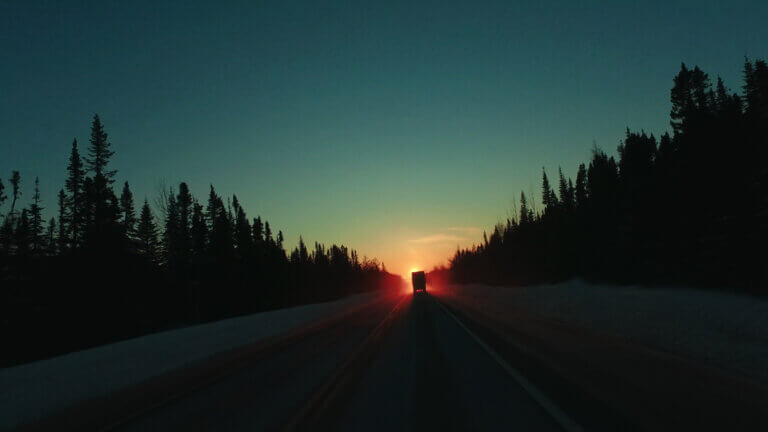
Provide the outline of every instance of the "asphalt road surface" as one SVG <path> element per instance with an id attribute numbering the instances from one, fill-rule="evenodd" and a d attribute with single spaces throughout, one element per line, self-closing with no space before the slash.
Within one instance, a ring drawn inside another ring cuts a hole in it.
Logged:
<path id="1" fill-rule="evenodd" d="M 183 371 L 158 378 L 102 400 L 89 402 L 30 426 L 24 430 L 98 430 L 131 431 L 207 430 L 216 431 L 293 430 L 539 430 L 580 430 L 525 383 L 500 359 L 432 296 L 391 296 L 272 340 L 217 357 Z"/>
<path id="2" fill-rule="evenodd" d="M 494 430 L 563 430 L 549 413 L 463 328 L 429 295 L 389 300 L 369 308 L 253 364 L 206 387 L 116 426 L 112 430 L 129 431 L 210 430 L 299 430 L 320 428 L 338 430 Z"/>

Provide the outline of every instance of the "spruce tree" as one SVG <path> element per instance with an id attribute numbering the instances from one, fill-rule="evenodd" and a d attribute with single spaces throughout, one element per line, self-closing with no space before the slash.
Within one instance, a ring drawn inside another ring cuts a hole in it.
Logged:
<path id="1" fill-rule="evenodd" d="M 586 188 L 586 181 L 587 173 L 585 164 L 581 163 L 578 169 L 576 178 L 575 191 L 575 195 L 576 205 L 583 208 L 586 203 L 587 199 Z"/>
<path id="2" fill-rule="evenodd" d="M 12 171 L 12 175 L 9 181 L 12 187 L 12 200 L 8 218 L 10 219 L 11 223 L 13 223 L 15 218 L 15 206 L 18 198 L 21 194 L 20 188 L 21 182 L 19 171 Z"/>
<path id="3" fill-rule="evenodd" d="M 234 230 L 234 239 L 236 248 L 237 248 L 242 256 L 249 254 L 253 243 L 251 227 L 247 219 L 246 213 L 235 196 L 233 194 L 233 206 L 235 213 Z"/>
<path id="4" fill-rule="evenodd" d="M 571 188 L 568 186 L 568 182 L 563 174 L 562 169 L 558 167 L 559 175 L 559 185 L 560 203 L 563 208 L 570 211 L 573 207 L 573 196 Z"/>
<path id="5" fill-rule="evenodd" d="M 16 249 L 16 254 L 20 256 L 24 256 L 28 254 L 30 247 L 30 227 L 28 213 L 28 211 L 25 207 L 22 211 L 17 223 L 14 233 Z"/>
<path id="6" fill-rule="evenodd" d="M 128 181 L 126 181 L 123 188 L 120 199 L 120 208 L 123 228 L 126 236 L 130 238 L 134 235 L 136 219 L 135 215 L 133 194 L 130 189 Z"/>
<path id="7" fill-rule="evenodd" d="M 46 253 L 51 256 L 56 254 L 57 249 L 56 228 L 56 221 L 54 217 L 52 217 L 49 222 L 47 226 L 47 230 L 45 243 L 46 249 Z"/>
<path id="8" fill-rule="evenodd" d="M 72 249 L 79 247 L 82 242 L 82 238 L 85 227 L 86 210 L 85 199 L 85 174 L 82 160 L 79 154 L 76 139 L 72 142 L 72 148 L 67 169 L 68 175 L 65 183 L 65 187 L 68 194 L 68 200 L 69 232 Z"/>
<path id="9" fill-rule="evenodd" d="M 179 184 L 179 192 L 176 200 L 178 217 L 177 227 L 178 231 L 178 251 L 180 259 L 186 263 L 189 259 L 192 244 L 191 233 L 191 228 L 193 212 L 193 198 L 190 193 L 188 186 L 184 181 Z"/>
<path id="10" fill-rule="evenodd" d="M 32 251 L 36 254 L 42 252 L 43 230 L 44 232 L 42 212 L 44 209 L 41 205 L 40 191 L 39 188 L 39 177 L 35 177 L 35 182 L 33 198 L 33 202 L 30 206 L 29 213 L 30 222 L 29 231 L 29 239 L 32 247 Z"/>
<path id="11" fill-rule="evenodd" d="M 69 242 L 67 225 L 69 218 L 67 207 L 67 198 L 63 188 L 58 194 L 59 221 L 58 228 L 58 236 L 57 240 L 59 253 L 64 253 L 66 250 Z"/>
<path id="12" fill-rule="evenodd" d="M 151 262 L 156 263 L 157 261 L 157 252 L 158 235 L 157 228 L 149 204 L 145 198 L 141 211 L 137 228 L 136 235 L 138 241 L 139 251 L 140 254 L 148 258 Z"/>
<path id="13" fill-rule="evenodd" d="M 554 210 L 557 205 L 557 198 L 552 190 L 547 176 L 544 168 L 542 166 L 542 201 L 545 207 L 545 211 L 550 211 Z"/>
<path id="14" fill-rule="evenodd" d="M 520 215 L 519 217 L 520 221 L 520 225 L 524 225 L 529 223 L 533 221 L 533 216 L 532 212 L 528 207 L 527 199 L 524 193 L 525 192 L 521 192 L 520 205 Z"/>
<path id="15" fill-rule="evenodd" d="M 3 181 L 0 178 L 0 207 L 6 201 L 7 197 L 4 192 L 5 188 Z"/>
<path id="16" fill-rule="evenodd" d="M 110 148 L 111 144 L 108 140 L 108 136 L 105 131 L 98 115 L 94 114 L 91 128 L 91 132 L 89 152 L 89 157 L 85 158 L 88 166 L 88 170 L 94 173 L 94 178 L 103 178 L 106 184 L 114 183 L 113 179 L 117 171 L 107 169 L 110 158 L 115 154 Z"/>
<path id="17" fill-rule="evenodd" d="M 168 198 L 166 217 L 164 224 L 163 239 L 164 243 L 165 263 L 170 267 L 176 267 L 179 263 L 181 257 L 179 235 L 179 210 L 176 196 L 171 188 Z"/>
<path id="18" fill-rule="evenodd" d="M 263 242 L 263 224 L 261 219 L 261 217 L 254 218 L 253 223 L 252 230 L 253 240 L 256 245 L 261 245 Z"/>
<path id="19" fill-rule="evenodd" d="M 94 115 L 94 119 L 92 123 L 89 154 L 85 161 L 89 171 L 93 173 L 92 183 L 86 194 L 92 213 L 89 221 L 88 232 L 88 241 L 91 246 L 100 249 L 114 247 L 122 236 L 122 228 L 119 222 L 120 216 L 120 204 L 111 186 L 117 171 L 108 169 L 109 160 L 115 154 L 110 149 L 111 145 L 100 121 L 98 115 Z"/>
<path id="20" fill-rule="evenodd" d="M 196 202 L 193 205 L 191 234 L 192 248 L 192 256 L 201 256 L 205 254 L 207 249 L 208 229 L 202 205 Z"/>
<path id="21" fill-rule="evenodd" d="M 264 235 L 264 239 L 267 244 L 271 246 L 273 243 L 272 232 L 268 221 L 265 221 Z"/>

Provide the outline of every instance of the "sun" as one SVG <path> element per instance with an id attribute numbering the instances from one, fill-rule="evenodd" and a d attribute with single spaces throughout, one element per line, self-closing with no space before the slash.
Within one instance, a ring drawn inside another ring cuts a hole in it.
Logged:
<path id="1" fill-rule="evenodd" d="M 410 270 L 409 270 L 408 274 L 409 278 L 410 276 L 413 272 L 417 272 L 423 270 L 418 266 L 411 266 Z"/>

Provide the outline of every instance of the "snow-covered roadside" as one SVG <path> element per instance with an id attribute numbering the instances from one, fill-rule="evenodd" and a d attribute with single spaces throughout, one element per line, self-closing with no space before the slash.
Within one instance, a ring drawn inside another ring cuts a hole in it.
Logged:
<path id="1" fill-rule="evenodd" d="M 340 312 L 352 306 L 374 301 L 379 294 L 369 293 L 357 295 L 333 302 L 308 305 L 267 312 L 154 334 L 40 361 L 0 370 L 0 430 L 5 430 L 24 422 L 38 418 L 78 401 L 106 394 L 222 352 L 271 336 L 283 333 L 311 321 Z"/>
<path id="2" fill-rule="evenodd" d="M 525 287 L 495 287 L 479 285 L 457 286 L 449 287 L 458 295 L 466 295 L 503 304 L 510 312 L 521 309 L 630 340 L 683 356 L 713 366 L 736 372 L 768 383 L 768 300 L 749 296 L 674 287 L 658 287 L 595 285 L 579 280 L 573 280 L 563 283 Z"/>

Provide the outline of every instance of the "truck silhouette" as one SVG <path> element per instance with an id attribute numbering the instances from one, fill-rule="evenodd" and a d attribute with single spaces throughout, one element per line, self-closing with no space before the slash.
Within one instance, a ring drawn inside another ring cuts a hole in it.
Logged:
<path id="1" fill-rule="evenodd" d="M 414 295 L 416 295 L 420 291 L 426 294 L 426 277 L 424 271 L 417 271 L 412 273 L 412 283 Z"/>

